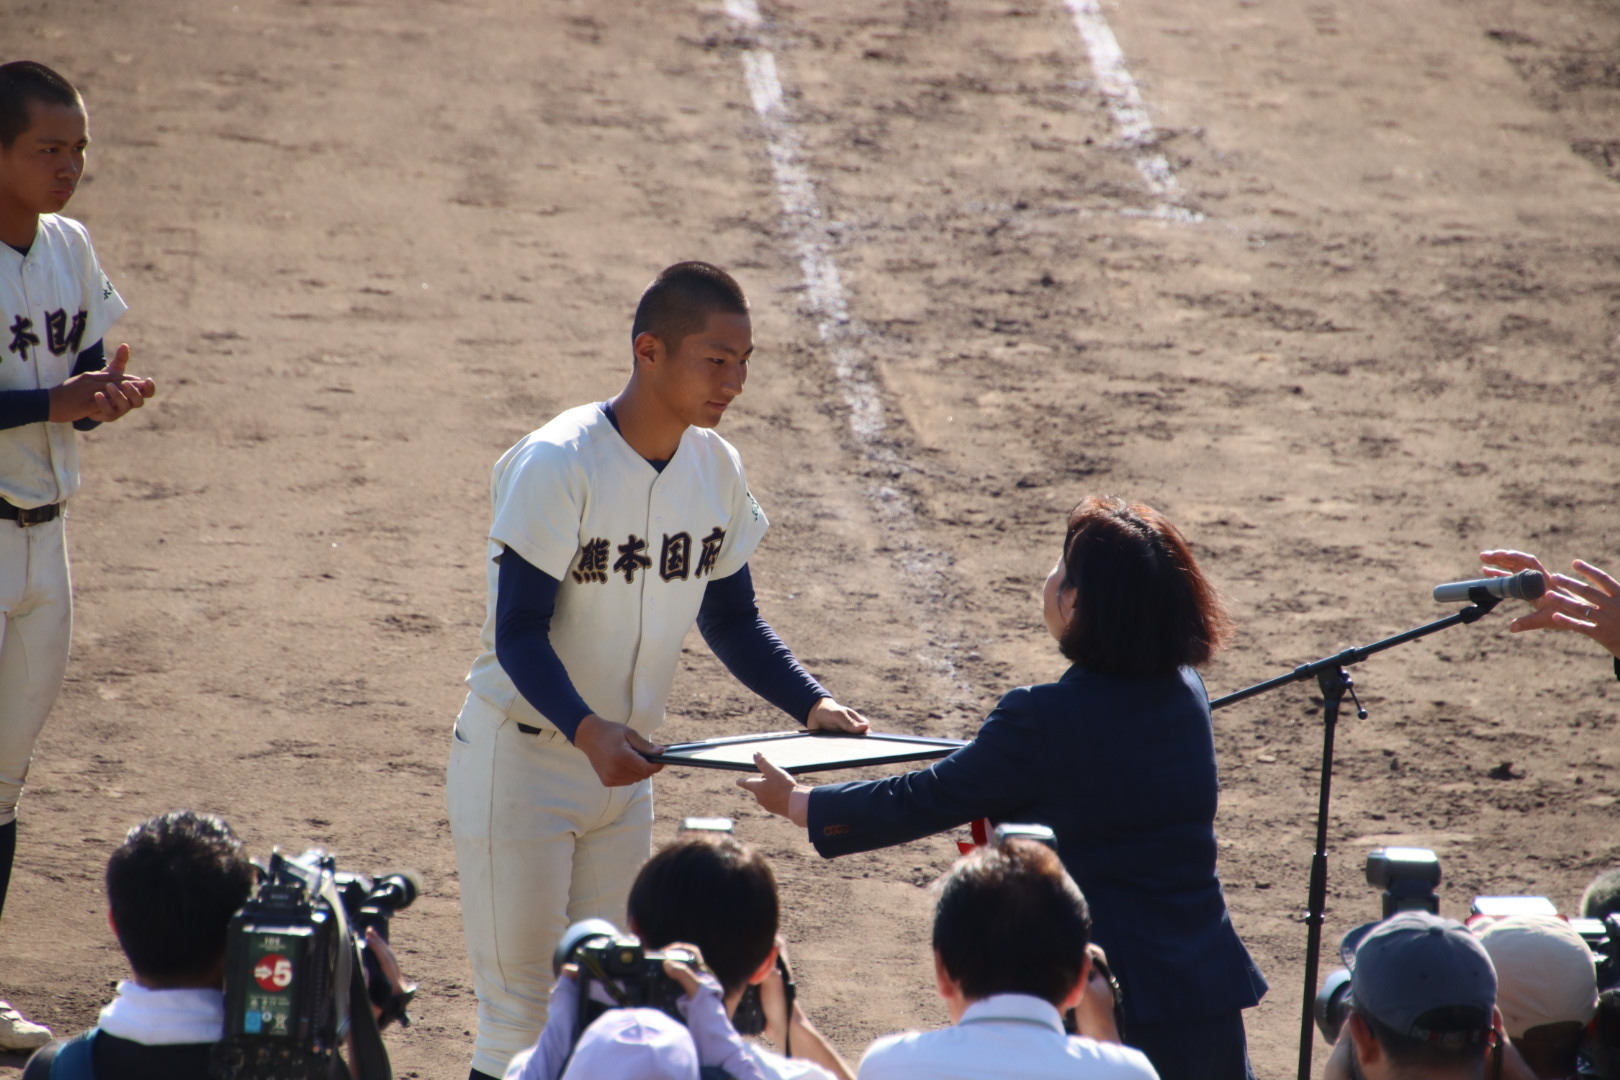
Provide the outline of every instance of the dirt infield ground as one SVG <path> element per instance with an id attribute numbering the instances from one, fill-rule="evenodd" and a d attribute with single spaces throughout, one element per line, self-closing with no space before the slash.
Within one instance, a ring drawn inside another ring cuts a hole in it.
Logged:
<path id="1" fill-rule="evenodd" d="M 1063 514 L 1085 492 L 1117 492 L 1156 504 L 1186 529 L 1243 628 L 1238 644 L 1206 673 L 1219 694 L 1441 615 L 1429 587 L 1475 574 L 1475 552 L 1501 545 L 1619 565 L 1620 11 L 1611 0 L 1123 1 L 1105 7 L 1194 221 L 1165 220 L 1105 107 L 1074 24 L 1060 0 L 850 0 L 764 5 L 765 27 L 746 33 L 715 3 L 8 0 L 0 54 L 56 64 L 85 89 L 95 138 L 90 181 L 73 204 L 133 310 L 118 331 L 162 395 L 138 416 L 84 438 L 86 484 L 72 511 L 78 627 L 68 684 L 36 754 L 0 950 L 0 994 L 65 1032 L 89 1025 L 123 968 L 104 921 L 99 879 L 107 853 L 135 820 L 183 804 L 224 812 L 258 851 L 322 844 L 353 869 L 418 866 L 429 892 L 394 924 L 408 971 L 423 982 L 413 1029 L 389 1038 L 400 1076 L 464 1077 L 474 1021 L 442 786 L 449 733 L 482 616 L 487 470 L 500 451 L 563 407 L 612 394 L 623 381 L 633 297 L 660 265 L 695 256 L 731 266 L 753 294 L 759 352 L 747 394 L 724 424 L 775 527 L 753 564 L 767 616 L 834 692 L 890 730 L 965 737 L 1003 690 L 1060 672 L 1031 595 L 1054 556 Z M 1593 643 L 1570 634 L 1509 638 L 1507 606 L 1483 622 L 1375 657 L 1353 671 L 1370 716 L 1339 731 L 1328 940 L 1377 912 L 1359 867 L 1369 846 L 1400 841 L 1439 851 L 1448 914 L 1479 893 L 1545 893 L 1567 911 L 1590 876 L 1620 861 L 1620 684 Z M 828 864 L 714 773 L 668 770 L 658 781 L 660 839 L 686 814 L 727 814 L 777 861 L 805 1002 L 852 1061 L 876 1034 L 944 1023 L 925 957 L 930 881 L 953 857 L 949 836 Z M 1261 1076 L 1293 1075 L 1319 725 L 1312 687 L 1296 686 L 1220 712 L 1222 872 L 1236 923 L 1274 986 L 1248 1023 Z M 841 274 L 857 381 L 876 388 L 882 431 L 858 439 L 792 244 L 808 234 Z M 672 739 L 780 728 L 693 638 L 671 705 Z M 786 90 L 790 132 L 825 219 L 784 222 L 764 127 L 750 103 L 743 57 L 769 49 Z"/>

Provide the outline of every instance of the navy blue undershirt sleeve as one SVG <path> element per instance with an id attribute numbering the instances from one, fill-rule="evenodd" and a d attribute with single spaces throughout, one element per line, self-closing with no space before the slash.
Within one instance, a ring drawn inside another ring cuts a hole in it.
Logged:
<path id="1" fill-rule="evenodd" d="M 698 628 L 709 647 L 735 677 L 756 694 L 804 724 L 817 700 L 831 696 L 805 669 L 759 613 L 749 568 L 745 565 L 733 575 L 708 582 L 697 619 Z"/>
<path id="2" fill-rule="evenodd" d="M 0 391 L 0 431 L 32 423 L 43 423 L 49 421 L 49 388 Z M 76 375 L 105 368 L 104 342 L 99 341 L 78 354 L 72 374 Z M 98 421 L 85 419 L 73 422 L 77 430 L 89 430 L 100 425 Z"/>
<path id="3" fill-rule="evenodd" d="M 19 389 L 0 391 L 0 431 L 33 423 L 47 422 L 49 416 L 49 389 Z"/>
<path id="4" fill-rule="evenodd" d="M 580 722 L 593 711 L 581 698 L 550 641 L 550 628 L 559 582 L 507 547 L 499 559 L 497 586 L 496 634 L 496 657 L 523 697 L 572 742 Z"/>
<path id="5" fill-rule="evenodd" d="M 104 341 L 99 341 L 78 354 L 73 371 L 74 375 L 106 368 L 106 362 Z M 79 431 L 88 431 L 100 426 L 102 421 L 82 418 L 73 422 L 74 428 Z"/>

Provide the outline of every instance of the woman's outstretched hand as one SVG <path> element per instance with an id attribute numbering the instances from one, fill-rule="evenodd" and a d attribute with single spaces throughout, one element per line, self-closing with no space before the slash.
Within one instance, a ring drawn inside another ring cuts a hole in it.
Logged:
<path id="1" fill-rule="evenodd" d="M 754 762 L 761 776 L 739 778 L 736 784 L 752 794 L 760 806 L 771 813 L 787 818 L 799 827 L 807 827 L 808 797 L 812 787 L 798 784 L 791 775 L 776 766 L 762 753 L 755 753 Z"/>

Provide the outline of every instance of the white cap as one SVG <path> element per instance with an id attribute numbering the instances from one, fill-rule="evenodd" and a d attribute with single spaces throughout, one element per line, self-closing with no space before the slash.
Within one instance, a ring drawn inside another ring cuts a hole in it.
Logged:
<path id="1" fill-rule="evenodd" d="M 690 1034 L 681 1023 L 659 1010 L 651 1008 L 611 1009 L 595 1020 L 581 1035 L 561 1080 L 699 1080 L 698 1055 Z"/>
<path id="2" fill-rule="evenodd" d="M 1499 919 L 1478 935 L 1498 974 L 1498 1002 L 1509 1038 L 1518 1039 L 1534 1027 L 1564 1022 L 1588 1022 L 1596 1012 L 1598 997 L 1595 962 L 1582 937 L 1560 917 L 1541 915 L 1525 915 Z"/>

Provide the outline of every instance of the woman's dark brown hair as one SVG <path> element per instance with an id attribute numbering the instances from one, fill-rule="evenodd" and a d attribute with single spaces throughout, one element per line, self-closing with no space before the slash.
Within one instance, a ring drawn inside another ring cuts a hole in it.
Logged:
<path id="1" fill-rule="evenodd" d="M 1075 589 L 1074 611 L 1060 640 L 1061 652 L 1072 661 L 1097 673 L 1134 677 L 1165 676 L 1184 666 L 1204 665 L 1229 636 L 1231 626 L 1214 591 L 1204 577 L 1179 531 L 1153 508 L 1112 497 L 1089 496 L 1071 512 L 1064 545 L 1065 587 Z"/>

